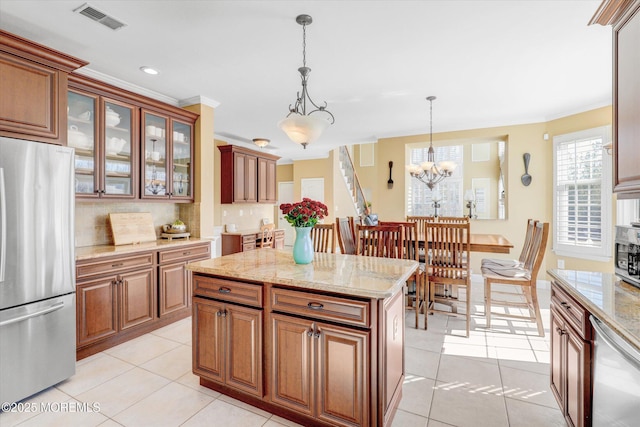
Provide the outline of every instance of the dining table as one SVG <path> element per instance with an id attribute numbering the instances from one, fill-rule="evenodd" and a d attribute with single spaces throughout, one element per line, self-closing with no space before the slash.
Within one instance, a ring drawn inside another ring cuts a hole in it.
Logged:
<path id="1" fill-rule="evenodd" d="M 508 254 L 514 246 L 507 238 L 499 234 L 470 233 L 470 252 L 480 252 L 499 253 Z M 420 247 L 425 247 L 425 238 L 424 234 L 418 234 L 418 238 Z"/>

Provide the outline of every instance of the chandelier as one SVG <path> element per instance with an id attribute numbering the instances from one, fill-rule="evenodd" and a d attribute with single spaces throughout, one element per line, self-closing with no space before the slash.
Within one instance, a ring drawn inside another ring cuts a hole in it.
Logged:
<path id="1" fill-rule="evenodd" d="M 443 161 L 436 163 L 435 158 L 435 152 L 432 143 L 432 104 L 436 97 L 434 96 L 429 96 L 426 98 L 430 103 L 430 144 L 427 155 L 427 160 L 419 165 L 410 164 L 406 166 L 407 171 L 409 172 L 411 176 L 426 184 L 431 191 L 434 187 L 444 179 L 451 176 L 456 167 L 455 163 L 451 161 Z"/>
<path id="2" fill-rule="evenodd" d="M 291 140 L 302 145 L 304 149 L 310 143 L 318 139 L 324 130 L 335 121 L 333 114 L 326 110 L 326 104 L 319 106 L 312 100 L 308 92 L 307 87 L 308 77 L 311 71 L 306 65 L 306 26 L 312 24 L 312 16 L 302 14 L 296 17 L 296 22 L 303 26 L 303 66 L 297 69 L 301 75 L 302 91 L 297 93 L 295 104 L 289 106 L 289 112 L 287 116 L 277 124 L 284 131 Z M 312 115 L 317 112 L 325 113 L 329 116 Z M 307 113 L 307 102 L 310 104 L 309 108 L 313 107 L 315 108 Z"/>

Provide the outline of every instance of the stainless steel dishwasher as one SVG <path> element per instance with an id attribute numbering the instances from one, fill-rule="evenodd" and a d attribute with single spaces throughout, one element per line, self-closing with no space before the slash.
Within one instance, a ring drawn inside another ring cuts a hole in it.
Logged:
<path id="1" fill-rule="evenodd" d="M 590 315 L 590 319 L 595 331 L 595 352 L 593 368 L 593 427 L 605 426 L 609 427 L 638 426 L 640 422 L 640 352 L 610 328 L 595 317 Z"/>

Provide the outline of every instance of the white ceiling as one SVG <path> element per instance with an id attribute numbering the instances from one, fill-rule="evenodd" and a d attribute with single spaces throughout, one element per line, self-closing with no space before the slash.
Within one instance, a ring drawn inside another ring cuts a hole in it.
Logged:
<path id="1" fill-rule="evenodd" d="M 49 1 L 1 0 L 0 5 L 0 28 L 85 60 L 92 74 L 123 81 L 160 95 L 163 100 L 173 102 L 199 96 L 220 103 L 215 110 L 215 137 L 243 146 L 254 137 L 271 138 L 270 151 L 288 160 L 323 157 L 336 146 L 372 142 L 384 137 L 429 133 L 428 94 L 439 97 L 433 104 L 433 132 L 539 122 L 611 104 L 611 27 L 587 26 L 601 1 L 572 0 L 450 1 L 355 0 L 331 1 L 138 1 L 92 0 L 88 4 L 128 24 L 116 32 L 72 11 L 84 1 Z M 295 22 L 297 14 L 310 14 L 315 22 L 307 27 L 307 65 L 312 68 L 308 89 L 315 103 L 325 101 L 337 120 L 322 137 L 306 149 L 290 141 L 276 125 L 287 113 L 301 84 L 297 68 L 302 65 L 302 27 Z M 161 75 L 151 77 L 138 70 L 143 64 L 160 69 Z"/>

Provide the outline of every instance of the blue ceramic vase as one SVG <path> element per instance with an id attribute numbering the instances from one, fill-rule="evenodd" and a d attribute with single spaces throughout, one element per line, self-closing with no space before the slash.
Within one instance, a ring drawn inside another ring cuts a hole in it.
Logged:
<path id="1" fill-rule="evenodd" d="M 313 261 L 314 255 L 313 243 L 310 234 L 312 227 L 295 227 L 296 232 L 296 236 L 293 248 L 293 257 L 296 264 L 308 264 Z"/>

